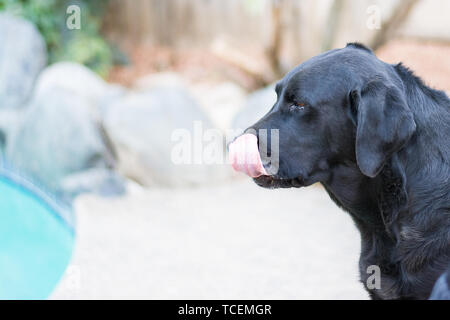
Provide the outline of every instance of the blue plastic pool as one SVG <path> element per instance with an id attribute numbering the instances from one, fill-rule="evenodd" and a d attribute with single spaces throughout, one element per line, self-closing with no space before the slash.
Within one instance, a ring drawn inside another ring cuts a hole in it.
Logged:
<path id="1" fill-rule="evenodd" d="M 60 279 L 70 260 L 74 242 L 74 236 L 71 211 L 57 203 L 27 181 L 0 170 L 0 299 L 44 299 L 48 297 Z"/>

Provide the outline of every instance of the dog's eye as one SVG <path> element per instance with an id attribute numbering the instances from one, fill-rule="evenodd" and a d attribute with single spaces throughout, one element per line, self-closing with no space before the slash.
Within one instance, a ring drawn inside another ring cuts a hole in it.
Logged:
<path id="1" fill-rule="evenodd" d="M 290 111 L 298 111 L 298 110 L 302 111 L 304 110 L 306 105 L 303 103 L 295 103 L 290 106 Z"/>

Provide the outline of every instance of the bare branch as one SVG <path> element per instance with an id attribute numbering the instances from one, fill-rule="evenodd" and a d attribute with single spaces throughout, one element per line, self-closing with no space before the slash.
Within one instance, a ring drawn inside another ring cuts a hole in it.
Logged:
<path id="1" fill-rule="evenodd" d="M 370 46 L 374 51 L 380 47 L 395 35 L 396 32 L 406 20 L 412 11 L 414 7 L 420 0 L 402 0 L 394 11 L 391 17 L 384 23 L 383 23 L 382 27 L 376 35 Z"/>

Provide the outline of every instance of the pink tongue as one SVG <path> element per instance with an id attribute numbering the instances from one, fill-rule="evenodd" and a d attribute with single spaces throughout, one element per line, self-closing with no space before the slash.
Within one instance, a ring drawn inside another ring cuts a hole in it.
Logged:
<path id="1" fill-rule="evenodd" d="M 257 137 L 252 134 L 244 134 L 236 139 L 234 142 L 229 145 L 229 158 L 232 165 L 235 170 L 242 172 L 246 174 L 251 177 L 255 178 L 264 175 L 268 175 L 262 164 L 258 148 Z"/>

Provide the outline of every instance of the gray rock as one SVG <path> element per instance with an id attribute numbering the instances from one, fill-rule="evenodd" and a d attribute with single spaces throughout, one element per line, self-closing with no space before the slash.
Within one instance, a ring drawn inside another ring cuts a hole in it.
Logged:
<path id="1" fill-rule="evenodd" d="M 93 168 L 87 170 L 75 173 L 68 176 L 64 177 L 60 184 L 63 194 L 71 198 L 83 193 L 94 193 L 106 197 L 122 195 L 126 192 L 125 180 L 115 172 L 106 168 Z"/>
<path id="2" fill-rule="evenodd" d="M 0 14 L 0 108 L 17 108 L 22 106 L 30 98 L 37 75 L 46 64 L 47 58 L 45 42 L 40 34 L 33 24 L 23 19 L 13 17 L 7 14 Z"/>
<path id="3" fill-rule="evenodd" d="M 233 129 L 241 129 L 242 131 L 246 129 L 252 125 L 265 115 L 272 107 L 276 101 L 275 85 L 270 85 L 270 86 L 256 91 L 249 95 L 243 109 L 234 117 L 233 122 Z"/>
<path id="4" fill-rule="evenodd" d="M 205 111 L 214 122 L 214 124 L 223 130 L 227 130 L 231 128 L 233 117 L 245 101 L 246 93 L 241 87 L 231 82 L 225 82 L 217 84 L 206 84 L 202 83 L 191 86 L 191 90 L 197 100 L 198 100 Z"/>
<path id="5" fill-rule="evenodd" d="M 2 130 L 0 128 L 0 155 L 3 154 L 3 151 L 6 145 L 6 133 Z"/>
<path id="6" fill-rule="evenodd" d="M 207 144 L 220 150 L 221 156 L 223 157 L 224 142 L 222 137 L 204 145 L 200 140 L 201 148 L 193 148 L 196 142 L 195 127 L 202 135 L 205 129 L 213 128 L 211 122 L 205 115 L 194 100 L 180 87 L 153 88 L 146 92 L 131 94 L 113 104 L 109 108 L 104 121 L 105 128 L 118 154 L 120 173 L 146 186 L 183 186 L 210 183 L 227 177 L 228 171 L 223 163 L 219 164 L 206 163 L 203 157 L 203 147 Z M 172 156 L 174 148 L 185 140 L 174 137 L 178 133 L 188 134 L 191 144 L 187 146 L 189 154 L 187 161 L 174 161 Z M 195 163 L 195 159 L 200 159 L 199 163 Z"/>
<path id="7" fill-rule="evenodd" d="M 88 101 L 67 91 L 60 89 L 50 89 L 34 97 L 27 109 L 23 114 L 23 119 L 12 132 L 7 142 L 6 149 L 6 158 L 11 165 L 42 184 L 51 191 L 60 191 L 61 183 L 66 176 L 83 171 L 90 168 L 111 168 L 114 162 L 113 156 L 106 143 L 98 124 L 93 120 Z"/>
<path id="8" fill-rule="evenodd" d="M 39 76 L 36 82 L 35 92 L 38 96 L 43 92 L 55 89 L 63 89 L 70 92 L 74 95 L 82 97 L 89 102 L 89 106 L 93 108 L 94 114 L 100 117 L 102 112 L 102 108 L 125 94 L 126 89 L 118 85 L 112 85 L 105 82 L 102 78 L 86 67 L 80 64 L 71 62 L 58 62 L 44 69 Z"/>
<path id="9" fill-rule="evenodd" d="M 22 117 L 24 111 L 22 108 L 18 109 L 12 109 L 6 108 L 4 109 L 0 109 L 0 152 L 4 152 L 10 134 L 19 124 Z"/>

